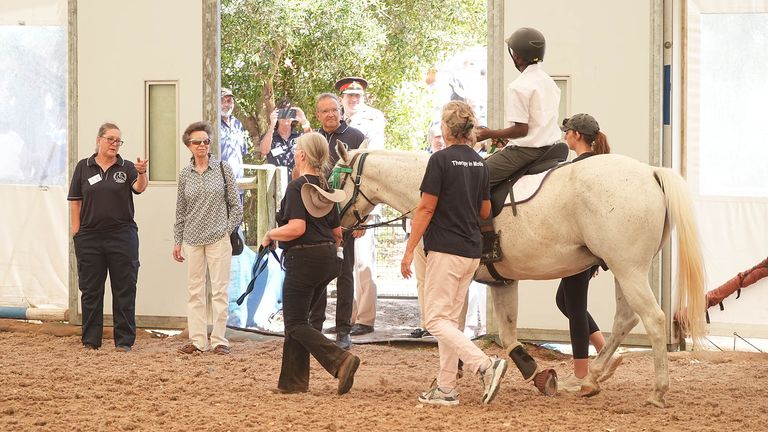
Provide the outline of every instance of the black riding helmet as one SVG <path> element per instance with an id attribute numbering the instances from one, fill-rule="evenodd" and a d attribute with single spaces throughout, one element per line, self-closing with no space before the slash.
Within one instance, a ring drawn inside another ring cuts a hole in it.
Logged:
<path id="1" fill-rule="evenodd" d="M 511 57 L 514 51 L 521 59 L 529 64 L 536 63 L 543 61 L 546 42 L 543 34 L 534 28 L 524 27 L 515 31 L 506 41 L 510 55 Z"/>

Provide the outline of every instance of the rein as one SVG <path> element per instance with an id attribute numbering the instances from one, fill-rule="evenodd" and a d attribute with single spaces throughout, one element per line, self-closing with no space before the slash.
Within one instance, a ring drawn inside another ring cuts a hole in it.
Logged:
<path id="1" fill-rule="evenodd" d="M 339 208 L 339 217 L 343 218 L 344 214 L 356 203 L 359 194 L 372 206 L 376 206 L 365 194 L 361 189 L 363 168 L 365 160 L 368 156 L 368 152 L 354 154 L 348 165 L 342 164 L 334 168 L 331 175 L 332 187 L 335 189 L 343 189 L 347 180 L 352 177 L 353 169 L 355 162 L 359 158 L 356 175 L 352 179 L 354 187 L 352 197 L 341 209 L 338 203 L 336 208 Z M 353 209 L 352 212 L 356 220 L 355 224 L 349 228 L 342 228 L 346 230 L 369 229 L 379 227 L 403 219 L 415 209 L 412 209 L 398 217 L 387 221 L 371 224 L 363 224 L 369 215 L 361 216 L 358 211 Z"/>

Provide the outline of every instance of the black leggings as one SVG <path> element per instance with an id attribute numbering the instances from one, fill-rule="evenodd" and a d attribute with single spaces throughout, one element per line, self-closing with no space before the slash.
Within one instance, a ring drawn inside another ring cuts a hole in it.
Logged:
<path id="1" fill-rule="evenodd" d="M 589 336 L 600 329 L 587 310 L 588 290 L 589 281 L 597 270 L 597 265 L 580 273 L 562 279 L 556 295 L 556 303 L 559 309 L 569 320 L 570 336 L 574 359 L 588 359 L 589 347 Z"/>

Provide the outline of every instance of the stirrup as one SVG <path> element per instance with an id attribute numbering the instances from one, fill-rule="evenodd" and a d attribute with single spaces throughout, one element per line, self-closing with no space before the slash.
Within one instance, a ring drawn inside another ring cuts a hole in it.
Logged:
<path id="1" fill-rule="evenodd" d="M 488 264 L 498 262 L 503 259 L 500 243 L 500 230 L 498 233 L 494 231 L 488 231 L 486 232 L 482 232 L 483 242 L 482 254 L 480 261 L 481 264 Z"/>

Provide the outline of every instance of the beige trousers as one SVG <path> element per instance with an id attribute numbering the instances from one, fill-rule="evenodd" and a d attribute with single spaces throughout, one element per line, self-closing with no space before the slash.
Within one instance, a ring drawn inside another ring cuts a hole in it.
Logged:
<path id="1" fill-rule="evenodd" d="M 417 286 L 417 300 L 419 304 L 420 314 L 420 326 L 422 329 L 426 329 L 425 318 L 426 317 L 424 295 L 424 287 L 426 268 L 426 258 L 422 240 L 417 245 L 414 251 L 414 258 L 413 262 L 414 266 L 414 270 Z M 468 296 L 465 300 L 458 322 L 458 326 L 459 330 L 463 331 L 465 327 L 465 323 L 468 307 Z"/>
<path id="2" fill-rule="evenodd" d="M 488 363 L 489 357 L 464 335 L 458 327 L 458 321 L 466 301 L 469 284 L 480 260 L 432 251 L 428 254 L 426 262 L 425 294 L 426 328 L 437 339 L 440 359 L 440 367 L 437 379 L 438 386 L 447 389 L 455 387 L 456 376 L 459 358 L 463 361 L 465 370 L 471 373 L 476 373 L 482 365 Z"/>
<path id="3" fill-rule="evenodd" d="M 211 301 L 213 320 L 213 328 L 210 338 L 212 347 L 219 345 L 229 346 L 225 337 L 226 325 L 228 317 L 228 291 L 232 254 L 232 248 L 228 234 L 220 240 L 211 244 L 200 246 L 183 245 L 184 252 L 188 265 L 188 285 L 187 322 L 189 334 L 189 338 L 197 348 L 204 351 L 208 349 L 206 290 L 206 270 L 210 276 L 212 297 Z"/>
<path id="4" fill-rule="evenodd" d="M 368 229 L 362 237 L 355 239 L 355 262 L 353 270 L 355 289 L 351 322 L 353 324 L 357 323 L 374 326 L 376 315 L 377 289 L 376 281 L 376 241 L 373 229 Z"/>

